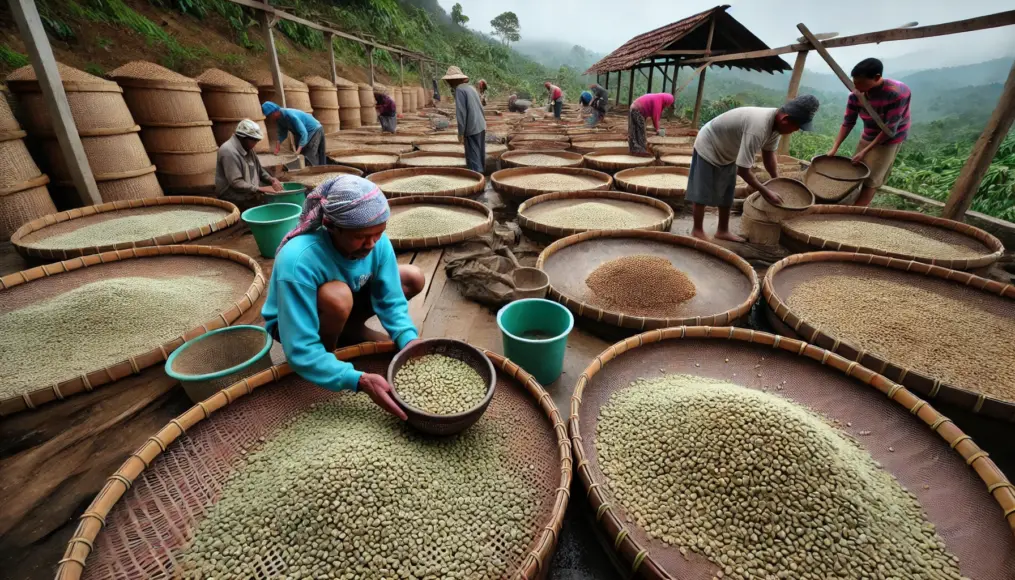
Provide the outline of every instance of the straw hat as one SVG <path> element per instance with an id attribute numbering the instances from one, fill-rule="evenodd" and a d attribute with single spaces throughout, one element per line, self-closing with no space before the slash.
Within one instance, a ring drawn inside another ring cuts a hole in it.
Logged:
<path id="1" fill-rule="evenodd" d="M 459 67 L 455 66 L 449 66 L 446 75 L 440 80 L 468 80 L 469 77 L 464 74 Z"/>

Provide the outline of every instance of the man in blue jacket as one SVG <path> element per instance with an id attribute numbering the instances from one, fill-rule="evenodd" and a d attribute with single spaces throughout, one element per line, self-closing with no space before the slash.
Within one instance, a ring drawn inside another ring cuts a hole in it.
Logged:
<path id="1" fill-rule="evenodd" d="M 262 313 L 268 332 L 282 344 L 289 366 L 304 379 L 329 390 L 363 390 L 382 409 L 405 420 L 406 416 L 390 396 L 391 388 L 383 376 L 358 371 L 349 363 L 336 359 L 331 352 L 340 343 L 356 343 L 364 340 L 365 321 L 375 314 L 398 348 L 403 349 L 419 338 L 408 312 L 408 300 L 423 290 L 426 279 L 417 266 L 398 265 L 391 241 L 383 234 L 390 214 L 386 199 L 378 187 L 366 179 L 344 174 L 324 182 L 307 197 L 298 226 L 284 237 L 277 252 Z"/>
<path id="2" fill-rule="evenodd" d="M 262 104 L 262 112 L 270 122 L 276 123 L 278 140 L 275 144 L 274 153 L 278 154 L 282 143 L 292 131 L 297 147 L 295 153 L 304 155 L 307 165 L 318 166 L 327 164 L 323 127 L 313 116 L 298 109 L 282 108 L 272 101 L 267 101 Z"/>

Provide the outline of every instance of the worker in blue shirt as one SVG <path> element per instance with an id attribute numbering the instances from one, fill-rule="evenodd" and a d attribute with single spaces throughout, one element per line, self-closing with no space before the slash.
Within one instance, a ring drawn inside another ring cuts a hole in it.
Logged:
<path id="1" fill-rule="evenodd" d="M 314 166 L 327 165 L 325 146 L 325 140 L 322 125 L 311 115 L 298 109 L 282 108 L 272 101 L 267 101 L 262 104 L 262 112 L 269 121 L 276 123 L 278 140 L 275 145 L 274 152 L 278 154 L 282 143 L 292 131 L 297 147 L 295 153 L 304 155 L 307 165 Z"/>

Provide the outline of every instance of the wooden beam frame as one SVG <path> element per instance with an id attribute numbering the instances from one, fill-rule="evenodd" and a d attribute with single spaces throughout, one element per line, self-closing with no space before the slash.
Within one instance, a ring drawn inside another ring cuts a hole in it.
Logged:
<path id="1" fill-rule="evenodd" d="M 693 113 L 692 124 L 692 128 L 697 129 L 700 118 L 700 111 L 703 97 L 704 85 L 706 78 L 707 68 L 702 68 L 701 71 Z M 715 15 L 713 14 L 710 21 L 708 36 L 705 50 L 706 54 L 710 52 L 715 30 Z M 712 63 L 707 63 L 706 66 Z"/>
<path id="2" fill-rule="evenodd" d="M 270 70 L 272 75 L 275 91 L 274 102 L 284 109 L 287 105 L 284 90 L 284 84 L 281 70 L 279 65 L 277 52 L 273 34 L 273 28 L 276 21 L 270 13 L 266 11 L 261 13 L 261 20 L 263 25 Z"/>
<path id="3" fill-rule="evenodd" d="M 653 65 L 649 70 L 647 77 L 647 89 L 646 93 L 653 93 L 653 79 L 655 67 Z"/>
<path id="4" fill-rule="evenodd" d="M 797 55 L 787 91 L 786 102 L 797 96 L 808 52 L 806 51 L 799 51 Z M 778 151 L 778 155 L 788 155 L 789 151 L 792 134 L 781 135 Z"/>
<path id="5" fill-rule="evenodd" d="M 634 90 L 634 70 L 630 71 L 629 72 L 628 103 L 629 107 L 633 103 L 634 97 L 633 98 Z"/>
<path id="6" fill-rule="evenodd" d="M 326 36 L 329 49 L 329 55 L 331 79 L 333 84 L 337 84 L 337 79 L 338 79 L 335 55 L 334 46 L 334 35 L 328 34 Z"/>

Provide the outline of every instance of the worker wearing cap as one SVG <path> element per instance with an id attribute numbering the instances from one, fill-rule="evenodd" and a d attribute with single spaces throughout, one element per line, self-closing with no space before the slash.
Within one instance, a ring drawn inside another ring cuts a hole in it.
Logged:
<path id="1" fill-rule="evenodd" d="M 257 156 L 253 151 L 258 142 L 263 139 L 263 134 L 258 124 L 246 118 L 238 124 L 233 136 L 218 148 L 215 176 L 216 197 L 230 202 L 245 210 L 262 202 L 264 194 L 282 191 L 280 182 L 268 174 L 261 165 Z"/>
<path id="2" fill-rule="evenodd" d="M 741 177 L 749 186 L 759 191 L 766 200 L 775 205 L 782 205 L 781 197 L 761 183 L 753 171 L 756 155 L 761 152 L 765 168 L 773 179 L 778 176 L 776 151 L 780 137 L 801 130 L 810 131 L 813 118 L 819 107 L 818 99 L 812 95 L 803 95 L 789 101 L 779 108 L 739 107 L 715 117 L 702 128 L 695 139 L 685 198 L 693 204 L 693 227 L 691 235 L 701 239 L 708 239 L 703 229 L 705 207 L 719 207 L 719 221 L 715 238 L 743 243 L 743 238 L 729 231 L 729 216 L 734 197 L 737 176 Z"/>
<path id="3" fill-rule="evenodd" d="M 467 168 L 483 174 L 485 166 L 485 148 L 486 126 L 483 107 L 479 93 L 474 87 L 468 84 L 468 77 L 457 66 L 450 66 L 446 74 L 442 79 L 451 87 L 454 93 L 458 134 L 458 141 L 464 144 Z"/>
<path id="4" fill-rule="evenodd" d="M 311 115 L 298 109 L 282 108 L 272 101 L 267 101 L 262 104 L 262 111 L 268 120 L 276 123 L 278 128 L 278 139 L 273 150 L 278 155 L 282 142 L 288 137 L 290 130 L 293 134 L 297 145 L 295 153 L 303 155 L 308 165 L 315 166 L 322 166 L 327 164 L 323 126 Z"/>

